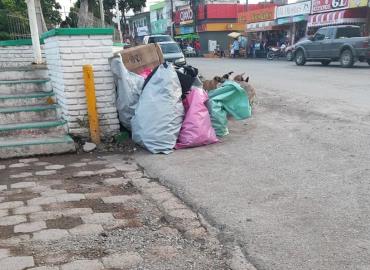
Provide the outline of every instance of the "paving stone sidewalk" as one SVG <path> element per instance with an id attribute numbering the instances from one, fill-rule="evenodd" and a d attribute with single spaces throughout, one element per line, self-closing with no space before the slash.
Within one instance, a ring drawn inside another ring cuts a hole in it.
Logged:
<path id="1" fill-rule="evenodd" d="M 152 179 L 148 178 L 129 156 L 114 155 L 82 154 L 0 161 L 0 270 L 57 270 L 148 269 L 152 270 L 177 269 L 229 269 L 226 252 L 217 240 L 202 227 L 196 214 L 191 211 L 168 190 Z"/>

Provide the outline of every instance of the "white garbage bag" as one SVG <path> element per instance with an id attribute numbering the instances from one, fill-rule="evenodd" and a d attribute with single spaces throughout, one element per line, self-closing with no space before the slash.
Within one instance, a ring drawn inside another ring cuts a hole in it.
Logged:
<path id="1" fill-rule="evenodd" d="M 139 100 L 134 116 L 131 121 L 132 131 L 132 137 L 135 142 L 143 146 L 151 152 L 168 154 L 172 152 L 177 140 L 184 116 L 184 109 L 181 98 L 182 92 L 181 85 L 174 67 L 170 64 L 165 63 L 159 66 L 145 86 Z"/>
<path id="2" fill-rule="evenodd" d="M 110 59 L 111 70 L 117 87 L 117 94 L 116 105 L 120 121 L 123 126 L 128 129 L 131 129 L 131 119 L 134 115 L 136 107 L 140 97 L 144 83 L 144 78 L 141 76 L 127 70 L 123 63 L 121 56 L 118 55 Z"/>

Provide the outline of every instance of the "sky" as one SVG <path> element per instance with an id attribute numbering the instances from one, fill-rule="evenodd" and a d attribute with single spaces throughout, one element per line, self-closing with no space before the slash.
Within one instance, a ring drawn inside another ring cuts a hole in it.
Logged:
<path id="1" fill-rule="evenodd" d="M 68 13 L 71 6 L 73 6 L 73 5 L 76 0 L 59 0 L 56 2 L 59 2 L 62 7 L 61 13 L 62 12 L 66 12 Z M 147 6 L 151 6 L 150 5 L 157 2 L 162 2 L 159 0 L 147 0 Z M 250 2 L 251 4 L 260 2 L 260 0 L 249 0 L 249 4 Z M 241 3 L 245 3 L 245 0 L 241 0 Z"/>
<path id="2" fill-rule="evenodd" d="M 73 6 L 74 2 L 76 2 L 76 0 L 59 0 L 56 2 L 59 2 L 62 7 L 61 13 L 65 12 L 68 13 L 71 6 Z M 161 0 L 147 0 L 147 7 L 148 7 L 152 4 L 157 2 L 161 2 Z M 260 0 L 249 0 L 249 3 L 252 4 L 257 3 L 262 1 Z M 295 0 L 290 0 L 287 2 L 291 3 L 296 1 Z M 244 3 L 246 2 L 246 0 L 242 0 L 239 2 Z"/>

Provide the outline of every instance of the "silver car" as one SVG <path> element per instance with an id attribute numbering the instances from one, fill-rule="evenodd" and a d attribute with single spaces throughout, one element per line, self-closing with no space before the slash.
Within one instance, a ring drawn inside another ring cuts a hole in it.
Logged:
<path id="1" fill-rule="evenodd" d="M 165 42 L 158 42 L 157 44 L 160 46 L 165 60 L 169 62 L 173 62 L 175 64 L 179 66 L 185 65 L 186 64 L 186 60 L 184 55 L 181 49 L 177 43 L 172 41 L 169 41 Z"/>

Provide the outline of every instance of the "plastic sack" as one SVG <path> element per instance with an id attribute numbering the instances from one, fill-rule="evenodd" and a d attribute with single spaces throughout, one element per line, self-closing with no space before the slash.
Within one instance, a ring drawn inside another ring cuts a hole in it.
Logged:
<path id="1" fill-rule="evenodd" d="M 142 70 L 139 74 L 141 76 L 145 79 L 152 73 L 152 69 L 148 68 L 146 68 Z"/>
<path id="2" fill-rule="evenodd" d="M 117 87 L 117 94 L 116 105 L 120 121 L 122 125 L 128 129 L 131 129 L 131 120 L 135 112 L 136 107 L 139 100 L 144 82 L 144 78 L 134 73 L 127 70 L 123 63 L 121 56 L 114 56 L 110 61 L 111 70 L 113 74 L 114 80 Z"/>
<path id="3" fill-rule="evenodd" d="M 168 154 L 172 151 L 176 143 L 184 116 L 184 107 L 181 100 L 181 86 L 175 70 L 171 64 L 161 64 L 145 86 L 139 100 L 134 116 L 131 121 L 132 129 L 132 137 L 135 142 L 143 146 L 152 153 L 163 153 Z"/>
<path id="4" fill-rule="evenodd" d="M 183 101 L 184 106 L 185 110 L 185 116 L 175 148 L 178 149 L 194 147 L 215 143 L 219 141 L 216 136 L 215 132 L 212 126 L 209 113 L 207 108 L 205 104 L 208 100 L 208 96 L 206 92 L 202 89 L 192 87 L 190 92 Z"/>
<path id="5" fill-rule="evenodd" d="M 220 88 L 208 92 L 209 98 L 208 103 L 207 103 L 211 118 L 212 125 L 216 132 L 216 135 L 220 137 L 227 135 L 229 132 L 227 126 L 228 123 L 227 116 L 229 114 L 237 120 L 245 119 L 251 116 L 251 107 L 246 93 L 242 87 L 237 83 L 233 81 L 225 81 Z"/>

